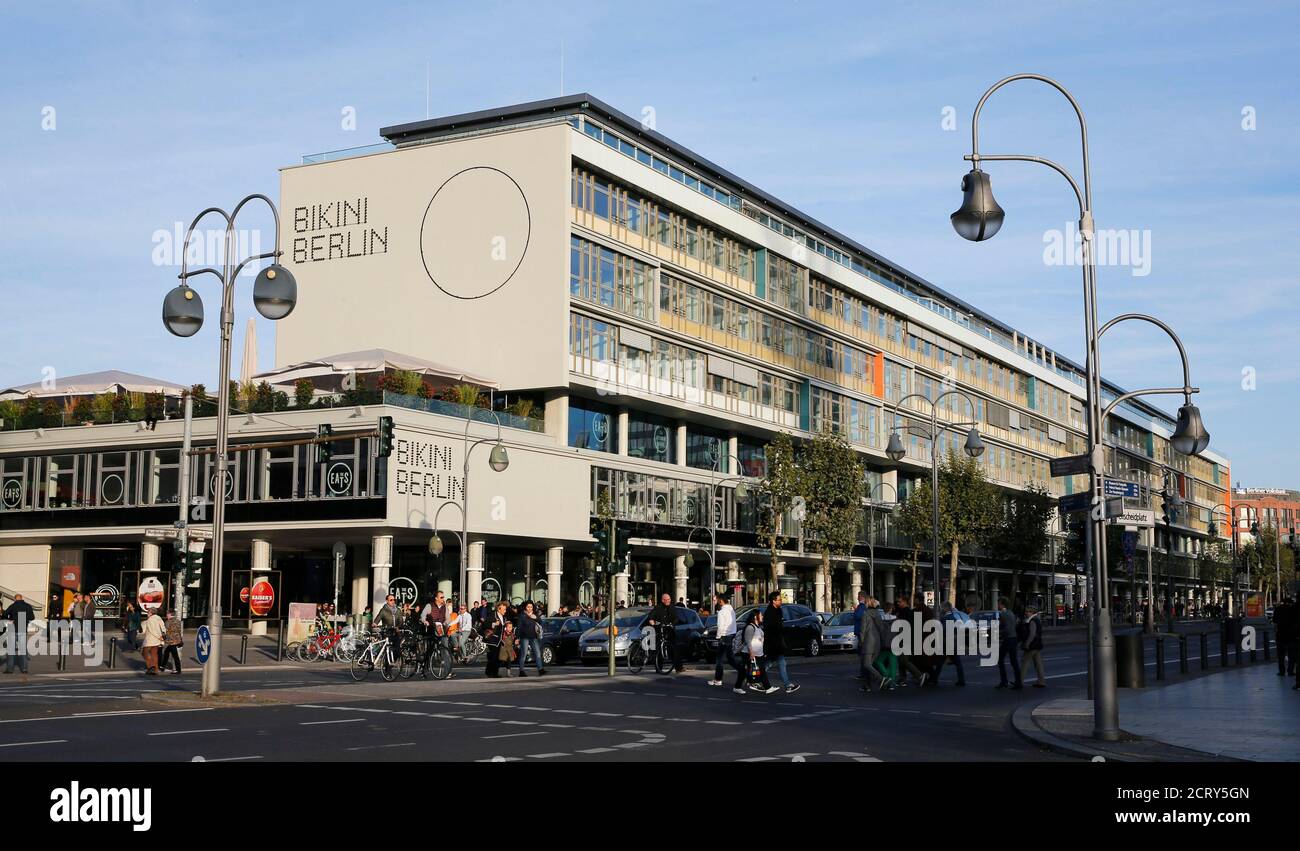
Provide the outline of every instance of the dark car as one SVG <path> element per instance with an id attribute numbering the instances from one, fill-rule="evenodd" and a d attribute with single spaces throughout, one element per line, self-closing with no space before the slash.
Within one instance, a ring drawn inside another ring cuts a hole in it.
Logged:
<path id="1" fill-rule="evenodd" d="M 784 603 L 781 607 L 786 650 L 791 653 L 802 652 L 811 657 L 820 655 L 822 648 L 822 622 L 818 615 L 806 606 Z M 718 647 L 716 635 L 716 616 L 710 616 L 705 626 L 702 640 L 705 659 L 714 660 Z M 738 633 L 742 631 L 752 619 L 754 612 L 765 609 L 766 605 L 747 605 L 736 611 Z"/>
<path id="2" fill-rule="evenodd" d="M 542 662 L 545 667 L 562 664 L 579 657 L 579 639 L 583 633 L 595 626 L 596 620 L 583 617 L 550 617 L 540 620 L 543 628 L 542 647 Z"/>

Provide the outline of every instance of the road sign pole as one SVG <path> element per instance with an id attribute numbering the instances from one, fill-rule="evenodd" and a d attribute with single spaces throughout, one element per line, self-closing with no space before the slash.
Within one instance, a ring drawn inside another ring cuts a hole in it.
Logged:
<path id="1" fill-rule="evenodd" d="M 185 586 L 189 563 L 188 536 L 188 513 L 190 509 L 191 473 L 192 460 L 190 456 L 192 432 L 193 399 L 191 393 L 186 393 L 184 400 L 183 434 L 180 458 L 179 483 L 179 499 L 178 544 L 183 563 L 182 569 L 175 572 L 173 597 L 175 617 L 179 620 L 183 618 Z"/>

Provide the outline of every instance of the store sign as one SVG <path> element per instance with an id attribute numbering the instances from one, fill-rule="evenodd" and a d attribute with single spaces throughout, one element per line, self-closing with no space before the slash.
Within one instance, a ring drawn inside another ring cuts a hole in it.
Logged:
<path id="1" fill-rule="evenodd" d="M 668 451 L 669 439 L 667 427 L 661 426 L 656 426 L 654 432 L 654 449 L 657 455 L 662 456 L 666 455 Z"/>
<path id="2" fill-rule="evenodd" d="M 162 607 L 165 599 L 165 588 L 162 582 L 155 576 L 151 575 L 141 581 L 137 591 L 137 600 L 142 610 L 155 611 Z"/>
<path id="3" fill-rule="evenodd" d="M 225 483 L 224 492 L 224 496 L 225 500 L 231 500 L 233 493 L 233 476 L 228 469 L 224 474 Z M 213 472 L 209 482 L 209 493 L 215 495 L 217 491 L 218 474 Z"/>
<path id="4" fill-rule="evenodd" d="M 387 226 L 379 227 L 371 221 L 370 200 L 368 196 L 328 199 L 293 208 L 293 226 L 292 257 L 294 263 L 318 262 L 356 258 L 389 253 L 389 230 Z"/>
<path id="5" fill-rule="evenodd" d="M 275 597 L 275 589 L 271 582 L 265 579 L 260 579 L 254 583 L 249 591 L 249 602 L 250 611 L 254 616 L 263 617 L 270 613 L 274 607 Z"/>
<path id="6" fill-rule="evenodd" d="M 12 509 L 17 508 L 21 505 L 23 497 L 23 489 L 21 480 L 17 478 L 11 478 L 4 481 L 0 488 L 0 501 L 6 509 Z"/>
<path id="7" fill-rule="evenodd" d="M 605 414 L 598 413 L 593 416 L 592 421 L 592 433 L 599 445 L 604 446 L 608 439 L 610 430 L 609 417 Z"/>
<path id="8" fill-rule="evenodd" d="M 412 579 L 405 577 L 398 577 L 390 582 L 387 593 L 394 596 L 399 607 L 406 604 L 415 605 L 418 599 L 419 591 L 418 587 Z"/>
<path id="9" fill-rule="evenodd" d="M 393 467 L 393 492 L 397 495 L 453 501 L 464 499 L 464 486 L 460 460 L 462 449 L 459 441 L 415 440 L 398 436 L 395 440 L 394 450 L 390 462 Z"/>
<path id="10" fill-rule="evenodd" d="M 352 483 L 353 479 L 352 470 L 349 464 L 345 462 L 336 462 L 329 467 L 326 476 L 326 484 L 329 494 L 335 496 L 349 495 L 352 490 Z"/>
<path id="11" fill-rule="evenodd" d="M 113 610 L 117 608 L 120 600 L 120 592 L 116 586 L 109 584 L 102 584 L 95 589 L 91 594 L 97 608 L 108 610 Z"/>
<path id="12" fill-rule="evenodd" d="M 250 597 L 250 590 L 247 586 L 240 588 L 239 595 L 240 602 L 246 605 L 249 601 Z"/>
<path id="13" fill-rule="evenodd" d="M 99 493 L 100 502 L 105 505 L 113 505 L 119 503 L 122 499 L 125 489 L 122 477 L 117 474 L 111 474 L 104 477 L 101 483 Z"/>

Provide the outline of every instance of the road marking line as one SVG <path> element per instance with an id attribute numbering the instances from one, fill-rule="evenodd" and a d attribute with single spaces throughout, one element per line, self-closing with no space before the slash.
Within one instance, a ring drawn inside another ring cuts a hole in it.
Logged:
<path id="1" fill-rule="evenodd" d="M 597 754 L 615 752 L 614 748 L 599 747 L 599 748 L 584 749 L 577 751 L 577 753 L 588 754 Z"/>
<path id="2" fill-rule="evenodd" d="M 749 758 L 737 760 L 739 762 L 754 762 L 775 761 L 776 757 L 765 756 L 767 757 L 759 757 Z"/>
<path id="3" fill-rule="evenodd" d="M 555 723 L 546 723 L 539 725 L 544 727 L 562 729 L 573 729 L 574 725 L 563 724 Z"/>
<path id="4" fill-rule="evenodd" d="M 634 720 L 660 720 L 660 716 L 636 715 L 628 715 L 627 718 Z"/>
<path id="5" fill-rule="evenodd" d="M 559 714 L 587 714 L 587 711 L 583 710 L 565 709 L 555 709 L 553 711 Z"/>
<path id="6" fill-rule="evenodd" d="M 528 755 L 529 758 L 538 759 L 546 759 L 550 758 L 568 756 L 568 752 L 551 752 L 553 753 L 536 754 Z"/>
<path id="7" fill-rule="evenodd" d="M 304 726 L 319 725 L 360 722 L 367 720 L 365 719 L 357 718 L 355 719 L 345 719 L 305 722 L 298 722 Z M 417 713 L 397 713 L 400 714 L 419 714 Z"/>
<path id="8" fill-rule="evenodd" d="M 598 712 L 590 712 L 591 716 L 606 717 L 623 717 L 622 713 Z"/>
<path id="9" fill-rule="evenodd" d="M 736 721 L 711 720 L 704 722 L 709 724 L 722 725 L 728 725 L 733 726 L 740 725 L 744 722 Z"/>
<path id="10" fill-rule="evenodd" d="M 578 729 L 586 731 L 609 732 L 613 732 L 615 728 L 599 727 L 587 726 L 583 726 L 578 728 Z"/>
<path id="11" fill-rule="evenodd" d="M 210 762 L 239 761 L 262 759 L 263 757 L 259 755 L 252 756 L 233 757 L 223 758 L 207 759 L 203 761 Z"/>
<path id="12" fill-rule="evenodd" d="M 15 747 L 35 745 L 40 745 L 58 743 L 64 743 L 68 740 L 62 739 L 57 740 L 49 740 L 22 742 L 6 743 L 0 745 L 0 747 Z"/>
<path id="13" fill-rule="evenodd" d="M 413 746 L 417 743 L 411 742 L 409 743 L 396 743 L 368 746 L 360 746 L 347 748 L 348 751 L 356 751 L 368 749 L 378 749 Z"/>
<path id="14" fill-rule="evenodd" d="M 19 719 L 10 719 L 0 720 L 0 724 L 10 724 L 58 720 L 73 720 L 94 717 L 133 716 L 187 712 L 210 711 L 215 707 L 200 707 L 200 708 L 165 710 L 129 710 L 88 713 L 79 713 L 70 715 Z"/>
<path id="15" fill-rule="evenodd" d="M 163 736 L 208 733 L 221 732 L 229 732 L 229 728 L 209 728 L 205 729 L 173 731 L 151 732 L 146 735 L 150 736 Z"/>
<path id="16" fill-rule="evenodd" d="M 535 731 L 531 732 L 526 732 L 510 734 L 503 734 L 488 736 L 482 736 L 481 739 L 500 739 L 505 738 L 544 735 L 549 734 L 545 731 Z"/>

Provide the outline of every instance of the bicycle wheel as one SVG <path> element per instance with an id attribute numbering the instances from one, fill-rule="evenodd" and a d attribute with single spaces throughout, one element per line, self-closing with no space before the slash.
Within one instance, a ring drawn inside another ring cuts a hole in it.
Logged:
<path id="1" fill-rule="evenodd" d="M 399 660 L 394 658 L 390 648 L 381 651 L 378 664 L 381 674 L 385 681 L 392 682 L 398 677 L 400 669 L 399 664 Z"/>
<path id="2" fill-rule="evenodd" d="M 408 643 L 403 645 L 399 668 L 399 676 L 403 679 L 410 679 L 421 670 L 422 660 L 418 645 L 412 643 Z"/>
<path id="3" fill-rule="evenodd" d="M 350 669 L 351 675 L 354 680 L 359 682 L 365 679 L 374 668 L 373 654 L 368 650 L 359 654 L 351 660 Z"/>
<path id="4" fill-rule="evenodd" d="M 302 652 L 306 662 L 315 662 L 320 661 L 322 653 L 320 646 L 316 640 L 312 640 L 304 643 L 306 646 Z"/>
<path id="5" fill-rule="evenodd" d="M 630 672 L 634 674 L 639 674 L 643 670 L 646 659 L 646 651 L 640 642 L 635 642 L 630 645 L 626 658 L 627 666 Z"/>
<path id="6" fill-rule="evenodd" d="M 340 640 L 334 647 L 334 659 L 338 661 L 347 663 L 352 661 L 355 656 L 356 645 L 353 640 L 344 638 Z"/>
<path id="7" fill-rule="evenodd" d="M 663 675 L 671 672 L 674 667 L 676 653 L 675 648 L 670 640 L 661 642 L 655 655 L 655 669 L 657 673 Z"/>
<path id="8" fill-rule="evenodd" d="M 283 652 L 282 659 L 287 660 L 295 660 L 298 646 L 301 642 L 294 641 L 288 644 L 284 647 Z"/>
<path id="9" fill-rule="evenodd" d="M 453 659 L 449 650 L 444 646 L 438 646 L 434 651 L 429 660 L 429 666 L 428 675 L 437 680 L 444 680 L 451 674 L 453 666 Z"/>

